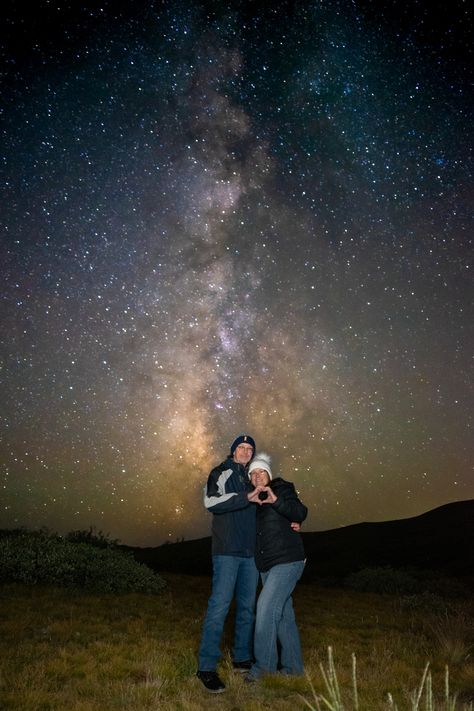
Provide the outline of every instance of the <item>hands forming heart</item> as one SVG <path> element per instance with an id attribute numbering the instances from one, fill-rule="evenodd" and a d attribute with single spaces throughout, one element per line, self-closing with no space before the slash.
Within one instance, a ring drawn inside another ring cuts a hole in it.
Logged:
<path id="1" fill-rule="evenodd" d="M 277 499 L 277 497 L 269 486 L 258 485 L 253 491 L 248 494 L 248 500 L 259 505 L 268 504 L 273 504 Z M 259 495 L 266 492 L 266 496 L 262 498 Z"/>

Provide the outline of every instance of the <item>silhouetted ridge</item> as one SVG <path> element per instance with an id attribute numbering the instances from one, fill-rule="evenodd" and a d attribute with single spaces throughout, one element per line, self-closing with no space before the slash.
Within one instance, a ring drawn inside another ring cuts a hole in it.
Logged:
<path id="1" fill-rule="evenodd" d="M 447 504 L 412 518 L 382 522 L 366 522 L 321 532 L 302 533 L 307 556 L 307 564 L 303 580 L 333 579 L 337 581 L 364 568 L 386 566 L 438 571 L 444 575 L 467 578 L 474 575 L 474 557 L 472 551 L 474 539 L 474 499 Z M 201 575 L 211 575 L 211 538 L 205 538 L 168 544 L 153 548 L 134 548 L 136 558 L 156 570 Z"/>

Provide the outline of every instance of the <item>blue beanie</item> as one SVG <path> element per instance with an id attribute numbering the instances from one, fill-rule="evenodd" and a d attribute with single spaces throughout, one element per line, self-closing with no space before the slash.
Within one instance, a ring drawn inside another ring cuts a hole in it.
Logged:
<path id="1" fill-rule="evenodd" d="M 254 439 L 250 435 L 242 434 L 237 437 L 233 442 L 230 449 L 230 456 L 233 456 L 235 450 L 237 446 L 243 443 L 249 443 L 253 448 L 253 457 L 256 452 L 256 447 Z"/>

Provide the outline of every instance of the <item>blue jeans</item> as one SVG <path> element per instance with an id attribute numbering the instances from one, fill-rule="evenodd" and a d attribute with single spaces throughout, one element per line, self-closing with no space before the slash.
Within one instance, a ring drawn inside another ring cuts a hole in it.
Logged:
<path id="1" fill-rule="evenodd" d="M 303 663 L 299 633 L 297 628 L 291 595 L 297 582 L 303 573 L 305 561 L 299 561 L 290 563 L 277 565 L 266 572 L 260 574 L 263 586 L 258 599 L 255 630 L 254 651 L 256 660 L 250 672 L 252 677 L 257 678 L 266 673 L 276 673 L 278 668 L 278 656 L 277 639 L 280 643 L 280 662 L 281 672 L 285 674 L 298 675 L 303 674 Z"/>
<path id="2" fill-rule="evenodd" d="M 206 671 L 214 671 L 221 656 L 220 644 L 224 628 L 224 624 L 235 592 L 236 604 L 235 633 L 233 652 L 233 660 L 237 662 L 246 660 L 253 659 L 253 638 L 255 615 L 255 604 L 258 579 L 258 572 L 256 568 L 254 558 L 219 555 L 215 555 L 213 559 L 213 571 L 212 590 L 203 627 L 203 633 L 199 653 L 199 670 Z"/>

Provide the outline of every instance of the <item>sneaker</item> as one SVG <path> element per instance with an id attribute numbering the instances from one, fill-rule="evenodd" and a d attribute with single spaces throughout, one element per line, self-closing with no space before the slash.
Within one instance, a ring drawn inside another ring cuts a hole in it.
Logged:
<path id="1" fill-rule="evenodd" d="M 253 662 L 250 660 L 244 660 L 246 661 L 234 662 L 233 663 L 233 671 L 241 673 L 245 673 L 249 672 L 252 666 Z"/>
<path id="2" fill-rule="evenodd" d="M 220 693 L 224 692 L 226 687 L 215 671 L 205 671 L 197 670 L 197 676 L 201 681 L 205 688 L 211 693 Z"/>

